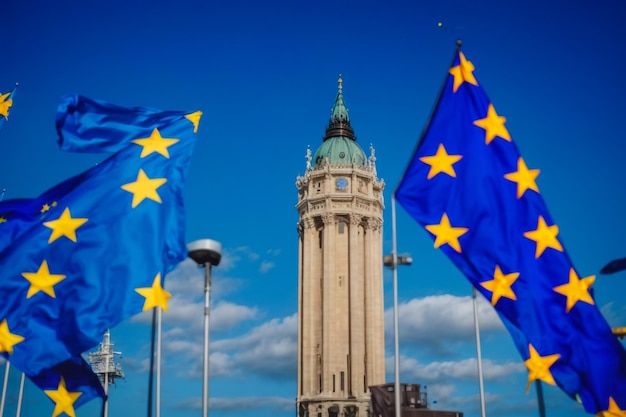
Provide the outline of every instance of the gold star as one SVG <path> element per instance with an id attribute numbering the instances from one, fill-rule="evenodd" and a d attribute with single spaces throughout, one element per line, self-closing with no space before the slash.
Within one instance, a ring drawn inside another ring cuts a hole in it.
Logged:
<path id="1" fill-rule="evenodd" d="M 73 405 L 76 401 L 83 393 L 81 392 L 68 392 L 63 376 L 61 378 L 57 390 L 44 390 L 45 394 L 55 403 L 55 406 L 52 417 L 56 417 L 65 412 L 69 417 L 76 417 Z"/>
<path id="2" fill-rule="evenodd" d="M 451 68 L 449 72 L 454 78 L 453 89 L 453 93 L 457 93 L 456 92 L 463 82 L 469 83 L 475 86 L 478 86 L 478 83 L 473 74 L 475 67 L 471 62 L 467 60 L 462 52 L 459 52 L 460 61 L 459 65 Z"/>
<path id="3" fill-rule="evenodd" d="M 0 224 L 8 221 L 7 220 L 5 217 L 1 216 L 0 217 Z"/>
<path id="4" fill-rule="evenodd" d="M 563 252 L 563 247 L 556 237 L 558 233 L 558 225 L 547 226 L 543 216 L 539 216 L 537 228 L 538 229 L 526 232 L 523 235 L 527 238 L 536 242 L 537 243 L 535 256 L 536 260 L 543 253 L 545 249 L 549 247 L 561 252 Z"/>
<path id="5" fill-rule="evenodd" d="M 462 155 L 449 155 L 446 150 L 443 144 L 439 144 L 436 155 L 420 157 L 419 160 L 431 166 L 428 174 L 427 179 L 431 179 L 439 173 L 446 173 L 452 177 L 456 177 L 456 173 L 452 165 L 462 159 Z"/>
<path id="6" fill-rule="evenodd" d="M 72 218 L 69 207 L 66 207 L 60 217 L 56 220 L 44 222 L 43 225 L 53 230 L 47 243 L 51 243 L 63 235 L 75 243 L 77 242 L 76 234 L 76 230 L 88 221 L 88 218 Z"/>
<path id="7" fill-rule="evenodd" d="M 133 209 L 140 204 L 143 200 L 147 198 L 160 203 L 162 202 L 160 197 L 156 190 L 161 186 L 167 182 L 167 178 L 160 178 L 150 179 L 141 168 L 135 182 L 122 185 L 121 188 L 133 194 L 132 207 Z"/>
<path id="8" fill-rule="evenodd" d="M 609 397 L 609 403 L 608 410 L 606 410 L 602 411 L 597 414 L 597 417 L 626 417 L 626 409 L 621 409 L 613 398 L 614 397 Z"/>
<path id="9" fill-rule="evenodd" d="M 200 111 L 196 111 L 196 112 L 189 114 L 185 115 L 185 117 L 193 123 L 194 128 L 193 133 L 197 133 L 199 126 L 199 122 L 201 117 L 203 113 Z"/>
<path id="10" fill-rule="evenodd" d="M 580 279 L 572 267 L 570 270 L 568 283 L 553 288 L 554 291 L 567 297 L 566 309 L 566 313 L 569 313 L 578 300 L 593 305 L 594 301 L 589 293 L 589 289 L 595 281 L 595 277 L 594 275 Z"/>
<path id="11" fill-rule="evenodd" d="M 539 193 L 538 187 L 535 181 L 540 172 L 540 169 L 535 169 L 529 170 L 524 161 L 520 156 L 518 160 L 517 171 L 510 173 L 504 175 L 504 178 L 510 181 L 517 183 L 517 199 L 521 198 L 525 191 L 529 189 L 533 190 Z"/>
<path id="12" fill-rule="evenodd" d="M 516 296 L 511 287 L 519 276 L 519 272 L 515 272 L 508 274 L 503 274 L 498 264 L 496 265 L 493 277 L 495 279 L 480 283 L 483 287 L 492 292 L 492 297 L 491 302 L 494 307 L 502 296 L 512 300 L 516 300 Z"/>
<path id="13" fill-rule="evenodd" d="M 470 229 L 462 227 L 452 227 L 446 213 L 443 213 L 440 224 L 430 225 L 426 225 L 425 228 L 430 232 L 436 236 L 434 247 L 438 248 L 444 244 L 448 244 L 459 253 L 461 253 L 461 247 L 459 243 L 458 238 L 467 232 Z"/>
<path id="14" fill-rule="evenodd" d="M 139 145 L 143 147 L 143 148 L 139 158 L 143 158 L 151 154 L 156 152 L 169 159 L 169 153 L 168 148 L 178 142 L 179 142 L 179 139 L 171 138 L 163 138 L 157 128 L 155 128 L 149 138 L 143 138 L 132 140 L 132 142 Z"/>
<path id="15" fill-rule="evenodd" d="M 28 272 L 23 272 L 22 275 L 25 279 L 29 281 L 31 285 L 29 288 L 27 295 L 27 299 L 41 291 L 47 294 L 53 298 L 57 298 L 54 291 L 54 286 L 66 278 L 66 275 L 56 274 L 50 274 L 46 260 L 44 260 L 36 273 Z"/>
<path id="16" fill-rule="evenodd" d="M 482 128 L 485 129 L 485 143 L 489 144 L 493 141 L 495 137 L 499 137 L 507 141 L 511 142 L 511 138 L 509 133 L 504 124 L 506 121 L 506 117 L 497 115 L 495 108 L 490 102 L 488 109 L 487 116 L 482 119 L 476 120 L 473 124 Z"/>
<path id="17" fill-rule="evenodd" d="M 40 213 L 44 213 L 50 210 L 50 206 L 48 204 L 44 204 L 42 207 L 42 210 L 41 208 Z"/>
<path id="18" fill-rule="evenodd" d="M 161 285 L 160 278 L 160 272 L 155 277 L 153 282 L 152 287 L 136 288 L 135 291 L 146 298 L 145 303 L 144 301 L 143 312 L 154 307 L 161 307 L 165 312 L 168 309 L 167 300 L 171 298 L 171 294 L 163 289 Z"/>
<path id="19" fill-rule="evenodd" d="M 529 344 L 529 359 L 524 362 L 528 369 L 529 370 L 528 381 L 526 389 L 527 393 L 532 382 L 536 380 L 540 380 L 552 385 L 556 385 L 555 381 L 550 371 L 550 367 L 560 358 L 560 354 L 554 354 L 541 357 L 532 344 Z"/>
<path id="20" fill-rule="evenodd" d="M 11 333 L 8 327 L 7 319 L 3 319 L 0 323 L 0 352 L 5 352 L 9 354 L 13 354 L 13 346 L 25 340 L 25 338 L 19 335 Z"/>
<path id="21" fill-rule="evenodd" d="M 9 97 L 11 93 L 10 91 L 9 93 L 1 94 L 0 92 L 0 115 L 4 116 L 6 120 L 8 120 L 9 110 L 13 104 L 13 100 Z"/>

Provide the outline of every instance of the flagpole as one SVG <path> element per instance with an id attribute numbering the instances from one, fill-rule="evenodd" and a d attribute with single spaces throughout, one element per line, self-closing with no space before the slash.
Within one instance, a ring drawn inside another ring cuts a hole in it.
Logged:
<path id="1" fill-rule="evenodd" d="M 6 394 L 7 390 L 8 380 L 10 369 L 10 363 L 7 359 L 5 365 L 5 372 L 4 377 L 3 388 L 1 397 L 0 402 L 0 417 L 3 417 L 5 405 Z"/>
<path id="2" fill-rule="evenodd" d="M 155 307 L 152 312 L 151 340 L 151 344 L 149 373 L 148 390 L 147 413 L 147 417 L 152 417 L 153 400 L 153 391 L 154 373 L 155 351 L 156 322 L 156 318 L 157 312 Z"/>
<path id="3" fill-rule="evenodd" d="M 540 417 L 544 417 L 546 416 L 544 399 L 542 386 L 540 380 L 536 378 L 535 382 L 537 394 L 538 402 L 539 415 Z"/>
<path id="4" fill-rule="evenodd" d="M 110 334 L 109 329 L 107 329 L 105 335 L 104 341 L 105 343 L 103 347 L 105 351 L 105 361 L 104 384 L 104 391 L 105 397 L 104 395 L 103 410 L 103 417 L 108 417 L 108 393 L 109 377 L 108 379 L 109 373 L 109 349 L 110 345 L 109 342 Z"/>
<path id="5" fill-rule="evenodd" d="M 486 417 L 485 404 L 483 379 L 482 360 L 480 338 L 479 324 L 478 320 L 477 301 L 477 295 L 475 287 L 472 286 L 473 294 L 472 299 L 473 297 L 474 323 L 477 354 L 478 374 L 481 411 L 481 417 Z"/>
<path id="6" fill-rule="evenodd" d="M 397 251 L 396 228 L 395 194 L 392 194 L 392 236 L 393 278 L 393 306 L 394 328 L 394 377 L 395 409 L 395 417 L 401 417 L 400 391 L 399 360 L 399 343 L 398 306 L 398 289 L 397 266 Z"/>
<path id="7" fill-rule="evenodd" d="M 161 307 L 157 306 L 156 309 L 157 320 L 156 353 L 156 379 L 155 406 L 155 410 L 156 417 L 160 417 L 160 405 L 161 383 L 161 350 L 162 328 L 162 311 Z"/>
<path id="8" fill-rule="evenodd" d="M 25 381 L 25 375 L 23 372 L 21 373 L 20 384 L 16 413 L 16 417 L 20 417 L 21 413 L 21 408 L 22 404 L 24 387 Z"/>

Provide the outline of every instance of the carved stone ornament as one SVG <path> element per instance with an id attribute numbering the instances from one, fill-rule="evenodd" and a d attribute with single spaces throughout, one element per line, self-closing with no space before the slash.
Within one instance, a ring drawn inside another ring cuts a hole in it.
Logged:
<path id="1" fill-rule="evenodd" d="M 335 215 L 331 213 L 325 213 L 327 214 L 322 214 L 321 217 L 324 224 L 325 225 L 331 225 L 335 223 Z"/>
<path id="2" fill-rule="evenodd" d="M 305 229 L 311 229 L 315 228 L 315 222 L 313 218 L 305 218 L 301 220 L 303 224 Z"/>
<path id="3" fill-rule="evenodd" d="M 361 224 L 363 217 L 363 216 L 357 214 L 351 213 L 350 214 L 350 223 L 353 225 L 357 225 Z"/>
<path id="4" fill-rule="evenodd" d="M 382 228 L 383 223 L 382 219 L 374 218 L 368 218 L 368 228 L 374 231 L 380 231 Z"/>

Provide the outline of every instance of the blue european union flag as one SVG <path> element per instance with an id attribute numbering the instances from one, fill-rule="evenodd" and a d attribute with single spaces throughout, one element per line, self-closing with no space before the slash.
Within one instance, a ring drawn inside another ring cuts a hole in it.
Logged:
<path id="1" fill-rule="evenodd" d="M 474 65 L 458 50 L 439 99 L 395 194 L 397 202 L 433 236 L 435 247 L 445 252 L 471 282 L 493 305 L 508 329 L 529 371 L 528 383 L 538 380 L 557 385 L 573 398 L 579 397 L 588 413 L 624 411 L 626 407 L 626 354 L 598 309 L 590 292 L 595 276 L 582 277 L 573 266 L 558 235 L 559 230 L 549 213 L 536 182 L 540 170 L 528 168 L 505 126 L 506 118 L 499 114 L 474 76 Z"/>
<path id="2" fill-rule="evenodd" d="M 98 344 L 105 331 L 131 316 L 155 306 L 166 307 L 167 294 L 161 286 L 164 276 L 186 257 L 183 188 L 201 113 L 192 113 L 121 107 L 75 95 L 67 95 L 57 109 L 56 124 L 61 150 L 112 153 L 104 162 L 54 187 L 36 198 L 0 202 L 0 313 L 0 352 L 48 393 L 54 391 L 52 397 L 80 404 L 77 387 L 85 387 L 83 399 L 99 394 L 91 375 L 80 375 L 86 369 L 80 354 Z M 53 383 L 54 390 L 45 389 Z"/>
<path id="3" fill-rule="evenodd" d="M 0 92 L 0 128 L 6 120 L 8 120 L 10 110 L 13 104 L 13 97 L 17 88 L 17 83 L 13 90 L 9 91 L 10 92 L 4 94 Z"/>

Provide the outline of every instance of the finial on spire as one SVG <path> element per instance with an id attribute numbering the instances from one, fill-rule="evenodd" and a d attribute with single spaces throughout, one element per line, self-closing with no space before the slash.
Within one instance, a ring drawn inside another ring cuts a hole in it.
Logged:
<path id="1" fill-rule="evenodd" d="M 341 90 L 342 90 L 342 82 L 343 82 L 341 74 L 339 74 L 338 83 L 338 89 Z"/>

